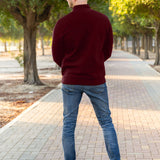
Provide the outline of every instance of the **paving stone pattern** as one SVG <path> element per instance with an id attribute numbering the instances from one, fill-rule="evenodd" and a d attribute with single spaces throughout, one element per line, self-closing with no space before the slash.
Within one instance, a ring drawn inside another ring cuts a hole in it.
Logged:
<path id="1" fill-rule="evenodd" d="M 117 132 L 121 156 L 122 160 L 160 160 L 160 74 L 152 69 L 147 63 L 138 58 L 138 57 L 128 53 L 120 51 L 114 51 L 111 58 L 106 63 L 106 81 L 108 89 L 109 99 L 109 103 L 111 111 L 111 115 Z M 0 130 L 0 160 L 64 160 L 61 140 L 63 117 L 62 118 L 63 109 L 61 89 L 55 89 L 37 103 L 27 111 L 17 118 L 12 122 Z M 102 130 L 99 125 L 89 99 L 86 95 L 83 95 L 79 110 L 77 125 L 75 133 L 76 142 L 77 160 L 109 160 L 108 156 L 105 149 Z"/>

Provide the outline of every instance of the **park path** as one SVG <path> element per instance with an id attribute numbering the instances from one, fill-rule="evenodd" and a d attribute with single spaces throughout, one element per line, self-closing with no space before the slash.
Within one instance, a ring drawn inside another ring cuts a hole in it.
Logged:
<path id="1" fill-rule="evenodd" d="M 106 63 L 106 77 L 108 89 L 111 114 L 117 133 L 122 160 L 160 160 L 160 74 L 154 70 L 145 62 L 133 55 L 122 51 L 114 51 L 111 58 Z M 62 100 L 61 89 L 58 88 L 53 90 L 25 111 L 18 117 L 0 130 L 0 160 L 63 160 L 63 154 L 61 142 L 62 124 Z M 75 135 L 76 141 L 77 160 L 109 160 L 105 148 L 102 131 L 95 116 L 93 109 L 87 96 L 83 94 L 83 98 L 81 102 Z"/>
<path id="2" fill-rule="evenodd" d="M 24 71 L 23 67 L 20 67 L 19 63 L 13 58 L 8 56 L 0 56 L 0 80 L 8 80 L 19 79 L 23 79 Z M 54 73 L 54 69 L 56 65 L 53 61 L 53 60 L 52 56 L 48 50 L 46 50 L 47 54 L 45 56 L 39 55 L 37 55 L 37 67 L 39 75 L 41 75 L 51 77 Z"/>

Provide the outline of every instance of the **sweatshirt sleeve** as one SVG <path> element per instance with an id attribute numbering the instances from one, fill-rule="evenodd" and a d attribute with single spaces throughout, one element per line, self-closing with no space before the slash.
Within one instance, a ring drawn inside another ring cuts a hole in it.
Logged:
<path id="1" fill-rule="evenodd" d="M 64 57 L 63 44 L 63 34 L 62 29 L 60 25 L 59 21 L 58 21 L 55 26 L 53 30 L 52 43 L 52 53 L 53 59 L 61 68 L 61 64 Z"/>
<path id="2" fill-rule="evenodd" d="M 108 19 L 107 29 L 108 27 L 107 32 L 107 34 L 105 40 L 103 48 L 104 54 L 104 61 L 105 61 L 111 57 L 113 45 L 113 33 L 111 24 L 109 20 Z"/>

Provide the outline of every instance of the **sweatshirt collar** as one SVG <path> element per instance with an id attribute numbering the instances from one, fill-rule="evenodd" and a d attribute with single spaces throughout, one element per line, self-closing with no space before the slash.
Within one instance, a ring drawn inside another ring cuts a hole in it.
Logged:
<path id="1" fill-rule="evenodd" d="M 82 4 L 80 5 L 76 5 L 73 7 L 73 11 L 75 11 L 79 9 L 87 9 L 88 8 L 89 9 L 90 8 L 89 4 Z"/>

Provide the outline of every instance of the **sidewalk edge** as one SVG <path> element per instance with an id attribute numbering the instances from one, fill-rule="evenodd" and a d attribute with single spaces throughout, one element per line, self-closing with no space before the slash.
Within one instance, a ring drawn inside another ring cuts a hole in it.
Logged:
<path id="1" fill-rule="evenodd" d="M 10 127 L 16 122 L 25 114 L 34 108 L 42 101 L 48 96 L 54 92 L 56 90 L 60 88 L 56 87 L 57 88 L 53 89 L 49 92 L 34 103 L 25 110 L 22 112 L 15 118 L 11 121 L 1 128 L 0 129 L 0 134 L 1 134 L 7 129 Z"/>
<path id="2" fill-rule="evenodd" d="M 150 64 L 149 64 L 145 61 L 146 60 L 141 58 L 137 55 L 135 55 L 130 52 L 124 51 L 122 52 L 124 52 L 128 53 L 137 57 L 147 65 L 148 65 L 148 67 L 154 71 L 156 73 L 157 73 L 158 76 L 160 76 L 160 72 L 157 71 L 157 70 L 150 66 Z M 118 51 L 122 51 L 122 50 L 120 50 Z"/>

